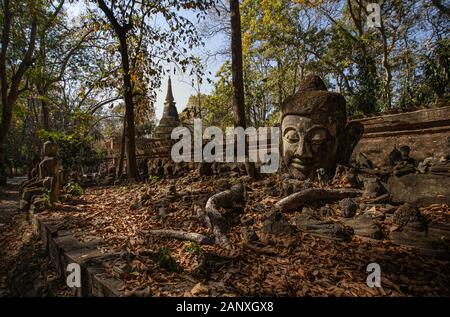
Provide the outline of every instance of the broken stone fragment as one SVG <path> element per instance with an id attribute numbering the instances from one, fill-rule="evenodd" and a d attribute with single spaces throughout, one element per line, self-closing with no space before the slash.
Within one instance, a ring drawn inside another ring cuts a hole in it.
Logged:
<path id="1" fill-rule="evenodd" d="M 296 217 L 295 223 L 298 229 L 317 236 L 330 239 L 341 241 L 347 241 L 351 239 L 352 232 L 350 232 L 344 228 L 341 224 L 328 221 L 322 221 L 314 219 L 313 217 L 307 214 L 301 214 Z"/>
<path id="2" fill-rule="evenodd" d="M 450 204 L 450 177 L 446 176 L 429 174 L 409 174 L 401 177 L 396 177 L 394 176 L 389 178 L 387 186 L 393 202 L 400 203 L 404 202 L 421 207 L 430 205 L 431 204 Z"/>
<path id="3" fill-rule="evenodd" d="M 426 219 L 423 217 L 418 209 L 406 203 L 398 208 L 397 209 L 394 213 L 393 218 L 393 223 L 400 229 L 407 225 L 409 223 L 415 223 L 421 227 L 425 228 L 426 224 Z"/>
<path id="4" fill-rule="evenodd" d="M 397 244 L 412 247 L 431 255 L 443 256 L 448 258 L 449 254 L 448 251 L 450 247 L 450 226 L 447 224 L 430 224 L 425 230 L 421 225 L 417 225 L 417 221 L 406 225 L 400 230 L 391 231 L 389 237 Z"/>
<path id="5" fill-rule="evenodd" d="M 341 210 L 341 215 L 345 218 L 349 218 L 353 217 L 356 213 L 358 206 L 353 199 L 349 198 L 344 198 L 344 199 L 339 202 L 339 203 Z"/>
<path id="6" fill-rule="evenodd" d="M 393 174 L 398 177 L 408 174 L 417 172 L 414 164 L 406 162 L 407 161 L 402 161 L 395 165 L 393 169 Z"/>
<path id="7" fill-rule="evenodd" d="M 375 224 L 371 216 L 363 214 L 352 219 L 346 219 L 342 222 L 347 226 L 351 227 L 357 236 L 365 237 L 373 239 L 379 239 L 383 236 L 381 230 L 378 225 Z"/>
<path id="8" fill-rule="evenodd" d="M 203 295 L 207 295 L 209 294 L 209 290 L 206 286 L 201 283 L 197 283 L 191 290 L 190 293 L 195 296 Z"/>
<path id="9" fill-rule="evenodd" d="M 432 164 L 430 168 L 429 167 L 429 172 L 432 174 L 445 176 L 450 177 L 450 162 L 447 160 L 443 160 L 445 161 L 434 162 L 436 163 Z"/>
<path id="10" fill-rule="evenodd" d="M 376 206 L 372 206 L 367 208 L 363 211 L 363 214 L 368 216 L 372 218 L 373 219 L 384 220 L 385 218 L 385 214 L 381 211 L 377 210 L 377 208 Z"/>
<path id="11" fill-rule="evenodd" d="M 377 177 L 371 177 L 369 178 L 364 179 L 364 190 L 363 197 L 368 198 L 374 199 L 375 198 L 381 193 L 382 189 L 382 187 Z"/>
<path id="12" fill-rule="evenodd" d="M 264 215 L 264 219 L 262 230 L 264 233 L 283 234 L 288 234 L 292 232 L 292 230 L 291 226 L 284 215 L 280 212 L 275 210 L 269 212 Z"/>
<path id="13" fill-rule="evenodd" d="M 211 176 L 213 174 L 212 165 L 211 163 L 209 163 L 203 162 L 199 164 L 198 171 L 201 176 Z"/>
<path id="14" fill-rule="evenodd" d="M 283 195 L 286 196 L 290 195 L 303 189 L 303 182 L 300 181 L 296 179 L 289 178 L 285 178 L 282 182 L 282 187 Z"/>

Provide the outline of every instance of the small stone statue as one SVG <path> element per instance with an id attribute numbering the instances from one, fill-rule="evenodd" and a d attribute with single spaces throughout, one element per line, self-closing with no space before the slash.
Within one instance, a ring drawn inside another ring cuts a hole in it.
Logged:
<path id="1" fill-rule="evenodd" d="M 393 168 L 393 174 L 398 177 L 411 173 L 414 173 L 416 170 L 415 164 L 415 160 L 409 156 L 410 154 L 410 147 L 408 146 L 403 146 L 399 148 L 399 151 L 401 155 L 400 160 L 396 162 L 395 166 Z"/>
<path id="2" fill-rule="evenodd" d="M 389 162 L 391 166 L 395 166 L 396 165 L 398 161 L 400 161 L 402 157 L 402 154 L 395 146 L 394 149 L 390 152 L 389 157 Z"/>
<path id="3" fill-rule="evenodd" d="M 361 138 L 363 131 L 362 123 L 353 122 L 347 123 L 346 104 L 344 97 L 338 93 L 328 91 L 322 79 L 318 76 L 310 75 L 301 83 L 299 91 L 284 102 L 281 107 L 282 151 L 283 161 L 292 177 L 300 179 L 315 178 L 317 169 L 323 168 L 327 174 L 332 175 L 337 164 L 347 164 L 354 148 Z"/>
<path id="4" fill-rule="evenodd" d="M 53 203 L 57 201 L 59 197 L 60 184 L 59 167 L 59 161 L 57 157 L 58 147 L 56 143 L 50 139 L 44 143 L 43 150 L 44 157 L 39 166 L 39 180 L 42 180 L 42 183 L 45 189 L 49 190 L 50 203 Z"/>
<path id="5" fill-rule="evenodd" d="M 50 204 L 58 201 L 61 182 L 59 161 L 57 157 L 58 148 L 56 143 L 50 139 L 44 143 L 43 150 L 43 160 L 38 164 L 37 168 L 33 174 L 33 178 L 27 181 L 22 184 L 20 193 L 21 197 L 20 206 L 20 211 L 28 211 L 31 207 L 36 211 L 40 209 L 46 202 Z M 48 195 L 48 199 L 44 199 L 44 195 Z"/>

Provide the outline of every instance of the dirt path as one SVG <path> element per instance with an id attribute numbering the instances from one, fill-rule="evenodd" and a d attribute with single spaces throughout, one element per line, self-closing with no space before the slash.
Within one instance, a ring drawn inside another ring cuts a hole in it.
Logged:
<path id="1" fill-rule="evenodd" d="M 33 233 L 32 227 L 27 218 L 27 214 L 21 214 L 18 212 L 19 200 L 19 194 L 18 194 L 20 183 L 27 178 L 19 177 L 18 178 L 8 179 L 8 185 L 0 188 L 0 297 L 13 296 L 64 296 L 62 280 L 57 278 L 55 273 L 55 269 L 49 260 L 41 242 Z"/>
<path id="2" fill-rule="evenodd" d="M 13 218 L 14 214 L 17 214 L 17 209 L 19 205 L 19 199 L 18 192 L 20 183 L 27 179 L 24 177 L 16 177 L 18 178 L 8 179 L 8 183 L 6 187 L 1 187 L 0 192 L 0 232 L 3 227 Z"/>

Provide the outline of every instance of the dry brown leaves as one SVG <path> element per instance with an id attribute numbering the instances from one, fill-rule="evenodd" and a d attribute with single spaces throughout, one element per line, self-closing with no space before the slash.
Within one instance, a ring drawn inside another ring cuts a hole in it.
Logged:
<path id="1" fill-rule="evenodd" d="M 225 254 L 218 246 L 193 246 L 187 242 L 155 237 L 146 233 L 151 229 L 171 229 L 208 234 L 208 230 L 197 220 L 194 205 L 204 206 L 206 199 L 216 192 L 214 184 L 218 177 L 207 178 L 192 174 L 176 180 L 161 180 L 155 183 L 116 187 L 91 188 L 83 195 L 77 209 L 69 211 L 62 205 L 46 213 L 47 217 L 61 220 L 63 229 L 69 229 L 80 241 L 102 239 L 102 248 L 123 253 L 121 258 L 105 263 L 105 276 L 114 277 L 123 281 L 126 295 L 150 296 L 182 296 L 191 293 L 192 288 L 200 282 L 207 290 L 198 295 L 208 294 L 214 296 L 450 296 L 450 267 L 448 262 L 436 260 L 386 241 L 378 243 L 368 243 L 356 237 L 346 243 L 316 238 L 300 232 L 287 236 L 259 235 L 261 241 L 250 246 L 242 241 L 239 219 L 231 221 L 227 235 L 235 249 Z M 249 192 L 244 212 L 246 216 L 254 219 L 253 229 L 257 232 L 261 225 L 262 214 L 278 201 L 279 197 L 270 196 L 270 191 L 263 180 L 249 185 L 253 190 Z M 372 289 L 366 285 L 366 266 L 373 262 L 379 263 L 382 269 L 382 289 Z M 172 272 L 160 266 L 154 256 L 162 249 L 170 251 L 170 256 L 176 261 L 179 271 Z M 449 206 L 431 206 L 421 211 L 435 221 L 448 222 Z M 338 216 L 338 204 L 329 204 L 331 220 Z M 278 176 L 271 176 L 274 185 L 279 183 Z M 170 194 L 170 188 L 175 184 L 176 196 Z M 312 206 L 317 212 L 320 206 Z M 295 212 L 287 217 L 295 217 Z"/>

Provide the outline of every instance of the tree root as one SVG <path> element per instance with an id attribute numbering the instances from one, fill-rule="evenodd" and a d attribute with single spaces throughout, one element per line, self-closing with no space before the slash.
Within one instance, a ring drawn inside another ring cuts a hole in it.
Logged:
<path id="1" fill-rule="evenodd" d="M 235 202 L 243 201 L 245 196 L 245 189 L 243 184 L 237 184 L 230 189 L 216 194 L 210 197 L 207 201 L 204 212 L 200 206 L 194 206 L 194 209 L 197 215 L 197 218 L 209 228 L 210 228 L 213 234 L 212 236 L 206 236 L 201 234 L 176 230 L 163 229 L 161 230 L 150 230 L 149 233 L 160 237 L 165 237 L 196 242 L 201 245 L 208 245 L 217 244 L 226 249 L 230 249 L 231 247 L 229 240 L 224 233 L 224 228 L 225 220 L 219 210 L 219 208 L 232 208 Z"/>
<path id="2" fill-rule="evenodd" d="M 214 243 L 214 237 L 202 235 L 202 234 L 195 233 L 182 231 L 180 230 L 175 230 L 163 229 L 161 230 L 150 230 L 149 233 L 160 237 L 164 237 L 173 238 L 181 240 L 185 240 L 195 242 L 201 245 L 209 245 Z"/>
<path id="3" fill-rule="evenodd" d="M 276 203 L 276 207 L 283 211 L 290 211 L 301 207 L 315 201 L 326 201 L 337 200 L 351 197 L 355 197 L 360 195 L 364 192 L 362 190 L 354 189 L 335 189 L 313 188 L 309 188 L 295 193 L 288 196 L 282 199 Z"/>
<path id="4" fill-rule="evenodd" d="M 222 215 L 219 211 L 219 208 L 231 208 L 235 202 L 243 201 L 245 194 L 245 189 L 243 184 L 238 184 L 233 186 L 230 190 L 223 191 L 216 194 L 210 197 L 207 202 L 205 208 L 206 213 L 210 221 L 211 228 L 215 238 L 215 242 L 219 245 L 227 249 L 231 248 L 230 242 L 224 233 L 224 228 L 225 220 Z"/>

